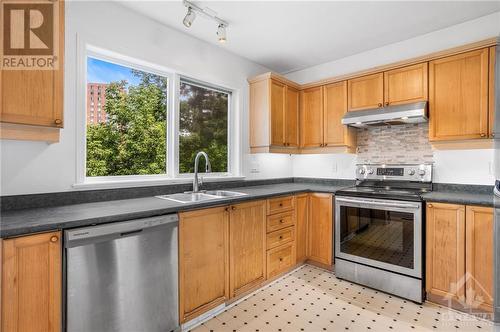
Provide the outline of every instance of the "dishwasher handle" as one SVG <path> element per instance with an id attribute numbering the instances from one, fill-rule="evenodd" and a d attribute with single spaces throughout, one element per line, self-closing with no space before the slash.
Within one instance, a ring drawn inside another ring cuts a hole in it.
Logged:
<path id="1" fill-rule="evenodd" d="M 102 225 L 66 230 L 64 234 L 65 244 L 66 249 L 92 243 L 107 241 L 124 237 L 134 236 L 147 231 L 151 231 L 159 227 L 166 226 L 170 224 L 178 224 L 178 214 L 168 214 L 170 215 L 165 215 L 139 219 Z"/>

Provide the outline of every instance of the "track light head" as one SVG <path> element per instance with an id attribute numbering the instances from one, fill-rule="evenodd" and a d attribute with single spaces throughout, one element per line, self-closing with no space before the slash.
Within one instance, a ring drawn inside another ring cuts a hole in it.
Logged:
<path id="1" fill-rule="evenodd" d="M 191 7 L 188 7 L 188 10 L 186 15 L 183 20 L 183 24 L 188 28 L 191 27 L 192 24 L 196 17 L 196 15 L 195 11 L 193 11 Z"/>
<path id="2" fill-rule="evenodd" d="M 219 24 L 217 31 L 218 41 L 222 43 L 225 43 L 227 40 L 226 32 L 226 28 L 224 24 Z"/>

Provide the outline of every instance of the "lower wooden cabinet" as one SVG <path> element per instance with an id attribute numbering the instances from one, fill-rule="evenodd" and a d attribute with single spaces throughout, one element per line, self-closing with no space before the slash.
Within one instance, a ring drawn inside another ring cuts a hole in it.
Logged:
<path id="1" fill-rule="evenodd" d="M 230 278 L 230 296 L 233 297 L 250 290 L 255 287 L 260 285 L 266 278 L 266 201 L 257 201 L 230 206 L 229 230 Z"/>
<path id="2" fill-rule="evenodd" d="M 296 247 L 296 259 L 297 263 L 304 262 L 307 258 L 307 241 L 308 229 L 309 199 L 309 195 L 307 194 L 296 195 L 296 241 L 295 239 Z"/>
<path id="3" fill-rule="evenodd" d="M 41 331 L 54 332 L 61 331 L 61 300 L 62 296 L 61 291 L 62 262 L 61 257 L 61 232 L 52 232 L 2 240 L 2 279 L 1 302 L 1 330 L 5 332 L 30 331 Z"/>
<path id="4" fill-rule="evenodd" d="M 229 299 L 229 240 L 228 227 L 229 215 L 227 206 L 179 213 L 179 256 L 180 322 L 185 322 L 223 303 Z"/>
<path id="5" fill-rule="evenodd" d="M 492 311 L 493 295 L 493 208 L 439 203 L 428 203 L 427 207 L 426 226 L 426 290 L 430 301 L 447 302 L 460 309 L 467 308 L 475 310 Z"/>
<path id="6" fill-rule="evenodd" d="M 308 259 L 315 262 L 328 266 L 332 266 L 333 234 L 333 224 L 332 211 L 333 207 L 332 200 L 332 194 L 322 193 L 313 193 L 309 195 L 309 207 L 307 253 Z"/>

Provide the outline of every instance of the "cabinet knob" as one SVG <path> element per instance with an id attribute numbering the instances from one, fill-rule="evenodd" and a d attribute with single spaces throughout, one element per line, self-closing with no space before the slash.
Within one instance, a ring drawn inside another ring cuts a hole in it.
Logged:
<path id="1" fill-rule="evenodd" d="M 229 207 L 227 207 L 224 209 L 227 213 L 229 211 Z"/>
<path id="2" fill-rule="evenodd" d="M 56 125 L 61 125 L 62 124 L 62 120 L 60 119 L 55 119 L 54 122 Z"/>
<path id="3" fill-rule="evenodd" d="M 54 243 L 58 241 L 58 236 L 53 236 L 50 238 L 50 242 Z"/>
<path id="4" fill-rule="evenodd" d="M 282 207 L 283 205 L 283 203 L 279 203 L 279 206 Z"/>
<path id="5" fill-rule="evenodd" d="M 382 107 L 382 103 L 378 103 L 378 107 Z"/>
<path id="6" fill-rule="evenodd" d="M 481 133 L 480 136 L 481 137 L 483 138 L 487 136 L 486 135 L 485 133 Z"/>
<path id="7" fill-rule="evenodd" d="M 385 106 L 389 106 L 390 103 L 389 102 L 385 102 Z"/>
<path id="8" fill-rule="evenodd" d="M 231 207 L 232 210 L 236 210 L 236 207 L 234 206 Z"/>
<path id="9" fill-rule="evenodd" d="M 280 257 L 279 260 L 281 263 L 283 260 L 283 258 Z"/>
<path id="10" fill-rule="evenodd" d="M 283 219 L 279 219 L 281 220 L 278 222 L 283 223 L 284 222 Z"/>
<path id="11" fill-rule="evenodd" d="M 281 236 L 280 234 L 279 239 L 282 240 L 283 238 L 282 234 Z"/>
<path id="12" fill-rule="evenodd" d="M 432 208 L 434 206 L 432 204 L 428 204 L 428 207 Z"/>
<path id="13" fill-rule="evenodd" d="M 493 132 L 491 135 L 492 138 L 496 136 L 495 135 Z"/>

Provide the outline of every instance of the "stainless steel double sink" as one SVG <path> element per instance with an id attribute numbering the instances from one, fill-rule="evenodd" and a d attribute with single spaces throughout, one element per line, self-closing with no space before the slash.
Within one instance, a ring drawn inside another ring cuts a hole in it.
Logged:
<path id="1" fill-rule="evenodd" d="M 190 192 L 170 194 L 171 195 L 164 195 L 156 196 L 157 198 L 169 200 L 181 203 L 191 203 L 219 199 L 243 196 L 248 195 L 245 193 L 222 190 L 214 190 L 212 191 L 207 191 L 196 193 Z"/>

